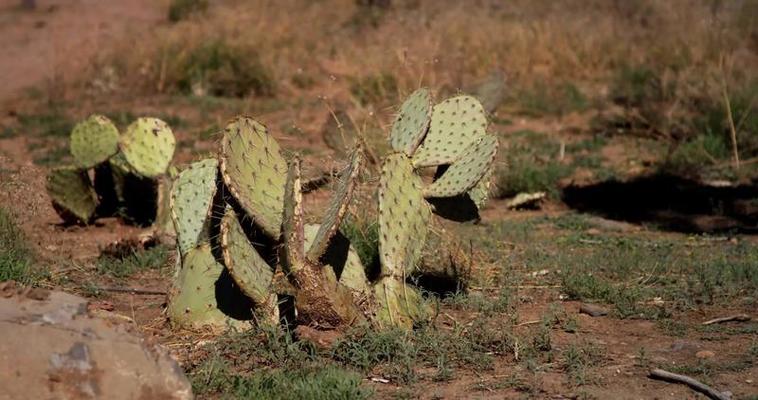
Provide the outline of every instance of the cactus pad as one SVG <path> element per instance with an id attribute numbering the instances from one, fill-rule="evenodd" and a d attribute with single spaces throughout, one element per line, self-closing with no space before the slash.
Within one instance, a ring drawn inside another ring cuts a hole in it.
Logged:
<path id="1" fill-rule="evenodd" d="M 220 327 L 232 321 L 218 308 L 216 292 L 217 283 L 224 267 L 215 260 L 209 244 L 204 243 L 199 246 L 190 250 L 183 258 L 181 267 L 178 272 L 168 302 L 168 315 L 173 324 L 190 327 L 198 327 L 207 325 Z"/>
<path id="2" fill-rule="evenodd" d="M 287 174 L 286 179 L 284 195 L 283 230 L 284 252 L 284 267 L 291 272 L 297 271 L 303 268 L 305 264 L 305 244 L 304 221 L 302 204 L 301 177 L 301 167 L 299 158 L 295 157 L 290 164 Z"/>
<path id="3" fill-rule="evenodd" d="M 470 189 L 467 193 L 469 197 L 480 211 L 483 208 L 488 200 L 490 194 L 492 177 L 494 173 L 494 169 L 490 168 L 485 175 L 474 187 Z"/>
<path id="4" fill-rule="evenodd" d="M 46 187 L 49 195 L 52 199 L 54 207 L 61 217 L 67 222 L 77 222 L 88 223 L 94 215 L 97 205 L 97 198 L 91 181 L 86 170 L 82 170 L 75 167 L 60 167 L 52 170 L 48 175 Z"/>
<path id="5" fill-rule="evenodd" d="M 241 225 L 236 214 L 231 208 L 228 208 L 221 222 L 221 245 L 225 266 L 244 294 L 251 298 L 256 305 L 266 307 L 270 302 L 271 297 L 276 295 L 272 292 L 273 270 L 260 255 L 250 242 Z"/>
<path id="6" fill-rule="evenodd" d="M 351 200 L 354 187 L 357 181 L 358 176 L 362 159 L 362 153 L 357 149 L 353 154 L 349 165 L 340 175 L 337 187 L 320 227 L 306 255 L 309 260 L 316 263 L 326 250 L 330 240 L 337 231 Z"/>
<path id="7" fill-rule="evenodd" d="M 390 140 L 391 147 L 396 151 L 402 152 L 411 157 L 420 144 L 424 137 L 429 126 L 432 108 L 430 91 L 424 87 L 413 92 L 402 105 L 394 121 L 391 129 Z"/>
<path id="8" fill-rule="evenodd" d="M 70 141 L 71 152 L 77 165 L 83 168 L 91 168 L 105 161 L 118 152 L 119 132 L 113 123 L 106 117 L 99 115 L 93 115 L 76 125 L 71 132 Z"/>
<path id="9" fill-rule="evenodd" d="M 152 178 L 165 173 L 173 157 L 175 146 L 175 138 L 169 126 L 160 119 L 152 118 L 139 118 L 127 127 L 126 132 L 120 137 L 120 147 L 126 160 L 137 173 L 145 177 Z"/>
<path id="10" fill-rule="evenodd" d="M 434 106 L 429 130 L 421 145 L 413 156 L 413 163 L 415 167 L 433 166 L 452 163 L 460 157 L 470 145 L 477 142 L 481 137 L 485 135 L 487 122 L 485 113 L 480 102 L 473 97 L 465 95 L 461 95 L 446 100 Z"/>
<path id="11" fill-rule="evenodd" d="M 185 255 L 189 250 L 196 247 L 204 234 L 208 217 L 216 190 L 216 182 L 218 167 L 218 162 L 214 159 L 206 159 L 192 164 L 179 174 L 173 185 L 170 198 L 170 208 L 177 236 L 177 246 L 181 254 Z"/>
<path id="12" fill-rule="evenodd" d="M 477 185 L 492 167 L 498 147 L 498 142 L 496 137 L 492 135 L 485 135 L 479 142 L 471 145 L 442 175 L 442 176 L 424 190 L 424 197 L 452 197 L 463 193 Z"/>
<path id="13" fill-rule="evenodd" d="M 326 263 L 325 268 L 331 268 L 333 272 L 340 269 L 339 283 L 350 289 L 354 292 L 363 293 L 368 293 L 369 289 L 368 280 L 366 275 L 365 268 L 353 246 L 348 242 L 347 253 L 343 256 L 334 257 L 340 259 L 333 261 L 338 261 L 340 265 L 332 265 L 332 259 L 322 260 Z M 305 243 L 306 247 L 311 246 L 320 228 L 320 225 L 308 224 L 305 227 Z"/>
<path id="14" fill-rule="evenodd" d="M 425 303 L 420 293 L 416 288 L 405 283 L 400 279 L 393 277 L 383 277 L 373 285 L 374 295 L 376 303 L 375 322 L 380 328 L 401 327 L 399 328 L 411 329 L 414 323 L 422 321 L 428 318 L 429 314 L 428 306 Z"/>
<path id="15" fill-rule="evenodd" d="M 382 168 L 379 191 L 379 253 L 381 261 L 382 275 L 387 276 L 405 276 L 412 271 L 417 262 L 427 234 L 428 224 L 431 217 L 431 211 L 422 194 L 421 179 L 414 172 L 410 160 L 403 154 L 397 153 L 386 157 Z"/>
<path id="16" fill-rule="evenodd" d="M 220 167 L 225 184 L 242 207 L 266 233 L 275 238 L 279 237 L 282 224 L 282 211 L 287 167 L 286 162 L 280 153 L 280 148 L 277 142 L 268 132 L 265 126 L 249 117 L 238 117 L 230 122 L 225 128 L 220 157 Z"/>

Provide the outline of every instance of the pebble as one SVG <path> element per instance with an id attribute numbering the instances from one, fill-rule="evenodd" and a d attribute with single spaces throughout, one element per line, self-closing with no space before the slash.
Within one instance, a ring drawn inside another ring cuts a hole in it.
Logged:
<path id="1" fill-rule="evenodd" d="M 698 351 L 695 355 L 697 358 L 702 359 L 707 359 L 712 358 L 716 355 L 715 354 L 713 351 L 707 350 L 701 350 L 703 351 Z"/>
<path id="2" fill-rule="evenodd" d="M 608 314 L 608 310 L 600 306 L 591 304 L 582 303 L 579 308 L 579 312 L 585 314 L 595 317 L 604 316 Z"/>

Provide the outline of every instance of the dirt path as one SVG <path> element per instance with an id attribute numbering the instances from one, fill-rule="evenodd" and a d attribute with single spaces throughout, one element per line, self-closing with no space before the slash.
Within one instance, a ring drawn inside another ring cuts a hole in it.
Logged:
<path id="1" fill-rule="evenodd" d="M 4 78 L 0 90 L 0 109 L 7 105 L 9 101 L 19 96 L 24 89 L 37 86 L 50 90 L 77 77 L 87 69 L 95 55 L 109 44 L 137 30 L 145 29 L 164 20 L 165 8 L 162 1 L 146 0 L 119 1 L 115 0 L 37 0 L 37 10 L 30 11 L 19 9 L 20 0 L 0 0 L 0 47 L 2 54 L 0 61 L 0 77 Z"/>

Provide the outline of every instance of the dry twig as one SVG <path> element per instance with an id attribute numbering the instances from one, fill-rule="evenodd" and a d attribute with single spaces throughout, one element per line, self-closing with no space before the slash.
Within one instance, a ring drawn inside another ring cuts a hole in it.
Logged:
<path id="1" fill-rule="evenodd" d="M 704 394 L 711 399 L 718 400 L 730 400 L 730 396 L 706 385 L 690 377 L 673 373 L 660 369 L 653 369 L 649 374 L 650 378 L 662 380 L 675 383 L 681 383 L 688 386 L 694 390 Z"/>

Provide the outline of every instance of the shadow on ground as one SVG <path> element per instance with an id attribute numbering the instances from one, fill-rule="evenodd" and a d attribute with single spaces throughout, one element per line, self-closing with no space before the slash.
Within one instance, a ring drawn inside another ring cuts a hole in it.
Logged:
<path id="1" fill-rule="evenodd" d="M 751 184 L 738 186 L 720 187 L 705 185 L 696 181 L 669 175 L 657 174 L 637 178 L 627 181 L 608 181 L 585 186 L 570 186 L 564 189 L 562 199 L 568 206 L 579 211 L 599 215 L 607 218 L 648 225 L 661 229 L 687 233 L 758 233 L 758 181 L 754 180 Z"/>

